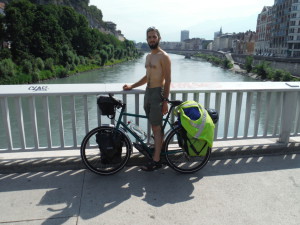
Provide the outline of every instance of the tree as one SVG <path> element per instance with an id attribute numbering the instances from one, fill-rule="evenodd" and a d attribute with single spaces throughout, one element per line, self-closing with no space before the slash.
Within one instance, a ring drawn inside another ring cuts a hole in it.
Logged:
<path id="1" fill-rule="evenodd" d="M 251 72 L 252 68 L 253 58 L 254 57 L 248 56 L 246 58 L 245 66 L 246 70 L 248 73 Z"/>

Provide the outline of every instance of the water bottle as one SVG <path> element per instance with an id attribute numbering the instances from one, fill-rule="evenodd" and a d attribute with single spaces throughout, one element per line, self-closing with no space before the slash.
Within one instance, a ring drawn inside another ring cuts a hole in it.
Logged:
<path id="1" fill-rule="evenodd" d="M 140 139 L 144 141 L 147 137 L 147 135 L 139 126 L 134 123 L 132 122 L 134 121 L 128 121 L 129 128 L 138 136 L 139 136 Z"/>

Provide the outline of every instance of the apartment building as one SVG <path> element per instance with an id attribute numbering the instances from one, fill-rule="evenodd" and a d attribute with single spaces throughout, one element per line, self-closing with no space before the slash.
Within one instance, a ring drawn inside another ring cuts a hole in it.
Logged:
<path id="1" fill-rule="evenodd" d="M 257 37 L 255 45 L 255 54 L 260 55 L 267 56 L 290 57 L 300 57 L 300 0 L 275 0 L 273 6 L 265 6 L 262 11 L 258 16 L 257 21 L 257 27 L 256 29 Z"/>
<path id="2" fill-rule="evenodd" d="M 291 6 L 290 11 L 291 9 L 290 17 L 288 33 L 287 47 L 288 49 L 287 55 L 291 57 L 300 57 L 300 0 L 293 0 Z"/>
<path id="3" fill-rule="evenodd" d="M 189 39 L 189 31 L 187 30 L 182 30 L 181 33 L 181 42 L 185 41 L 185 40 Z"/>
<path id="4" fill-rule="evenodd" d="M 271 56 L 270 44 L 271 36 L 271 31 L 273 19 L 272 6 L 265 6 L 262 11 L 258 16 L 257 20 L 256 33 L 255 45 L 255 49 L 254 51 L 256 55 L 260 55 Z"/>

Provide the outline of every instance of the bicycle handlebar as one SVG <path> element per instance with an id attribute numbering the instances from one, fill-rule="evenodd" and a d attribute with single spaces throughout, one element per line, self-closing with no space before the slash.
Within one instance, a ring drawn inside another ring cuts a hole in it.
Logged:
<path id="1" fill-rule="evenodd" d="M 111 93 L 107 94 L 109 95 L 110 99 L 114 100 L 113 101 L 117 106 L 117 108 L 122 107 L 125 105 L 127 104 L 125 104 L 120 100 L 115 99 Z"/>

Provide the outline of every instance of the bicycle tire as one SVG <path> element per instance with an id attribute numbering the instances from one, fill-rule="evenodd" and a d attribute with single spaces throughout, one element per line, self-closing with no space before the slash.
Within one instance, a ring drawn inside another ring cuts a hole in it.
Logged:
<path id="1" fill-rule="evenodd" d="M 84 164 L 89 170 L 97 174 L 102 175 L 111 175 L 116 173 L 123 169 L 130 157 L 132 147 L 130 141 L 126 135 L 122 132 L 112 127 L 101 126 L 94 129 L 89 132 L 84 138 L 81 144 L 81 157 Z M 116 163 L 106 163 L 101 160 L 101 154 L 100 150 L 96 141 L 96 134 L 102 131 L 111 132 L 116 131 L 121 133 L 123 142 L 121 157 L 120 161 Z"/>
<path id="2" fill-rule="evenodd" d="M 177 139 L 178 135 L 180 135 L 182 127 L 180 127 L 182 126 L 174 128 L 169 134 L 166 138 L 164 146 L 165 157 L 168 164 L 172 169 L 181 173 L 193 173 L 198 171 L 204 167 L 207 163 L 210 157 L 211 153 L 211 148 L 208 148 L 206 154 L 203 156 L 189 156 L 187 152 L 180 146 L 178 141 Z"/>

